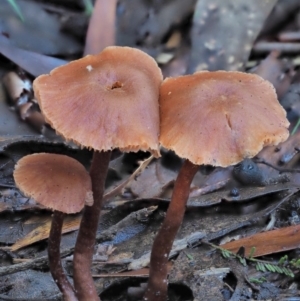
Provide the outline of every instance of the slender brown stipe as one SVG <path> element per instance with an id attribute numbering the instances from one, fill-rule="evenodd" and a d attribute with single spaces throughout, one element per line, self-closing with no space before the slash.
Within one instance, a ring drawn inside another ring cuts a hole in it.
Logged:
<path id="1" fill-rule="evenodd" d="M 78 301 L 78 300 L 75 294 L 74 289 L 70 282 L 68 280 L 64 272 L 61 262 L 60 255 L 60 251 L 61 233 L 65 214 L 58 211 L 54 211 L 53 216 L 48 243 L 48 247 L 49 267 L 53 278 L 63 295 L 63 300 L 66 301 Z"/>
<path id="2" fill-rule="evenodd" d="M 165 301 L 167 298 L 167 267 L 168 257 L 172 247 L 174 240 L 182 221 L 184 215 L 185 209 L 189 194 L 189 189 L 194 176 L 199 168 L 199 166 L 195 165 L 188 160 L 186 160 L 181 168 L 175 183 L 171 201 L 168 208 L 164 221 L 156 237 L 152 248 L 150 272 L 148 286 L 144 299 L 145 300 Z M 165 240 L 167 236 L 169 240 Z"/>
<path id="3" fill-rule="evenodd" d="M 104 188 L 111 153 L 110 151 L 104 152 L 95 151 L 94 153 L 90 171 L 94 200 L 93 206 L 87 206 L 85 207 L 75 247 L 73 264 L 74 266 L 74 284 L 76 288 L 76 293 L 79 301 L 91 300 L 95 301 L 100 299 L 97 293 L 90 270 L 91 266 L 96 234 L 102 205 Z"/>

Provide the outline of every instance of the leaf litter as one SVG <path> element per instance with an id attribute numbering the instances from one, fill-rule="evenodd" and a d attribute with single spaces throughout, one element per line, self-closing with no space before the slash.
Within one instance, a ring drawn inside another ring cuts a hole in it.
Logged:
<path id="1" fill-rule="evenodd" d="M 250 264 L 246 267 L 232 257 L 229 261 L 211 247 L 201 243 L 202 239 L 218 244 L 221 239 L 235 237 L 236 241 L 227 243 L 235 246 L 234 251 L 245 248 L 243 256 L 248 254 L 254 236 L 257 255 L 263 255 L 263 260 L 278 262 L 281 256 L 275 253 L 281 251 L 290 258 L 299 259 L 297 248 L 297 229 L 300 222 L 298 198 L 299 176 L 299 130 L 278 147 L 266 147 L 254 159 L 226 169 L 206 167 L 200 169 L 192 184 L 186 217 L 175 244 L 169 278 L 171 299 L 188 300 L 245 300 L 249 298 L 256 300 L 281 300 L 299 296 L 293 279 L 274 273 L 258 271 Z M 182 1 L 134 1 L 122 0 L 115 8 L 116 27 L 104 25 L 98 17 L 97 26 L 89 25 L 96 36 L 100 36 L 99 30 L 104 27 L 110 44 L 115 31 L 117 45 L 136 46 L 156 57 L 165 75 L 175 76 L 201 69 L 248 70 L 256 73 L 272 82 L 283 105 L 287 111 L 292 130 L 299 120 L 298 89 L 300 78 L 297 62 L 298 54 L 292 51 L 300 40 L 289 40 L 288 32 L 299 29 L 299 1 L 270 1 L 266 4 L 246 1 L 189 1 L 183 5 Z M 68 154 L 89 167 L 91 154 L 63 140 L 45 123 L 36 128 L 30 118 L 39 111 L 31 92 L 23 87 L 17 99 L 11 99 L 1 84 L 0 91 L 0 269 L 0 298 L 45 300 L 58 292 L 55 286 L 44 286 L 51 276 L 47 271 L 46 240 L 49 227 L 49 212 L 21 194 L 15 187 L 12 177 L 14 165 L 22 156 L 35 152 L 50 152 Z M 110 193 L 102 215 L 97 238 L 98 249 L 108 245 L 112 252 L 99 262 L 99 253 L 95 250 L 93 275 L 107 275 L 94 280 L 104 300 L 114 300 L 113 290 L 120 285 L 119 295 L 132 297 L 133 291 L 143 291 L 143 279 L 137 280 L 136 276 L 145 276 L 152 241 L 167 208 L 173 183 L 181 163 L 180 159 L 168 152 L 163 152 L 162 158 L 148 163 L 148 167 L 139 163 L 148 157 L 142 153 L 118 156 L 112 161 L 106 190 Z M 54 5 L 52 1 L 25 1 L 16 1 L 24 17 L 23 25 L 6 2 L 0 39 L 1 74 L 25 74 L 29 82 L 35 77 L 77 57 L 83 52 L 85 28 L 88 22 L 83 6 L 66 0 Z M 70 225 L 66 227 L 61 246 L 66 270 L 72 275 L 70 262 L 66 256 L 72 256 L 80 216 L 70 216 Z M 63 30 L 63 14 L 70 19 L 76 15 L 76 27 Z M 276 240 L 277 232 L 287 238 L 265 249 L 265 241 Z M 38 17 L 26 23 L 32 12 L 47 20 L 41 24 Z M 9 18 L 21 27 L 21 31 L 8 25 Z M 91 35 L 87 40 L 92 46 L 95 41 Z M 48 35 L 50 25 L 55 41 Z M 279 44 L 272 43 L 275 36 L 279 37 Z M 19 108 L 25 96 L 26 107 Z M 249 282 L 252 278 L 257 280 L 255 286 Z M 96 43 L 96 49 L 107 46 Z M 267 225 L 273 231 L 263 232 Z M 185 293 L 179 296 L 177 286 Z M 293 273 L 297 276 L 299 269 L 295 268 Z M 52 299 L 60 300 L 59 294 Z M 114 273 L 120 280 L 113 279 Z M 226 25 L 226 31 L 219 30 Z M 133 266 L 138 270 L 130 272 Z"/>

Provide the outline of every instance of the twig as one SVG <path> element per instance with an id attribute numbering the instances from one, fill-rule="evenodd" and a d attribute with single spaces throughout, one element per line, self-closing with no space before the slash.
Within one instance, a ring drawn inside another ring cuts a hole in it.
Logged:
<path id="1" fill-rule="evenodd" d="M 10 297 L 3 294 L 0 294 L 0 301 L 4 300 L 7 301 L 56 301 L 61 300 L 61 293 L 59 293 L 49 298 L 25 298 L 27 299 L 23 298 Z"/>
<path id="2" fill-rule="evenodd" d="M 299 53 L 300 51 L 300 43 L 290 43 L 270 42 L 257 42 L 253 47 L 253 51 L 256 53 L 264 53 L 274 51 L 274 50 L 279 51 L 283 53 Z"/>
<path id="3" fill-rule="evenodd" d="M 16 188 L 16 186 L 15 185 L 11 185 L 2 183 L 0 183 L 0 187 L 11 188 Z"/>
<path id="4" fill-rule="evenodd" d="M 245 266 L 247 265 L 246 260 L 252 262 L 256 263 L 256 269 L 260 271 L 265 272 L 267 271 L 276 273 L 285 274 L 285 275 L 290 277 L 294 277 L 294 276 L 293 272 L 289 269 L 285 267 L 280 267 L 281 263 L 280 261 L 278 262 L 274 262 L 262 260 L 255 258 L 253 258 L 251 254 L 247 257 L 245 256 L 241 256 L 228 250 L 218 246 L 214 244 L 204 240 L 202 240 L 202 243 L 210 246 L 220 251 L 225 258 L 228 258 L 232 256 L 239 260 L 241 264 Z M 253 254 L 255 252 L 255 248 L 254 247 L 254 251 Z"/>
<path id="5" fill-rule="evenodd" d="M 284 42 L 289 41 L 299 41 L 300 39 L 300 32 L 298 31 L 291 32 L 293 31 L 289 32 L 283 32 L 278 35 L 279 40 Z"/>
<path id="6" fill-rule="evenodd" d="M 189 197 L 192 198 L 199 197 L 199 196 L 207 194 L 213 192 L 222 188 L 228 183 L 230 179 L 228 177 L 228 179 L 221 181 L 218 182 L 211 185 L 206 186 L 201 188 L 195 189 L 191 191 Z"/>
<path id="7" fill-rule="evenodd" d="M 104 202 L 112 198 L 121 192 L 121 190 L 127 186 L 133 179 L 147 167 L 154 158 L 154 156 L 150 156 L 150 157 L 143 161 L 137 169 L 132 173 L 130 177 L 129 177 L 119 185 L 108 192 L 105 193 L 103 197 Z"/>
<path id="8" fill-rule="evenodd" d="M 141 209 L 137 211 L 133 212 L 128 215 L 123 219 L 116 224 L 103 231 L 99 234 L 96 237 L 97 242 L 101 241 L 112 240 L 120 229 L 124 229 L 126 226 L 130 225 L 135 221 L 141 222 L 145 222 L 150 215 L 157 209 L 157 206 L 152 206 L 150 207 Z M 39 268 L 43 266 L 48 266 L 48 256 L 44 256 L 37 258 L 20 263 L 0 268 L 0 276 L 4 276 L 22 271 L 29 269 Z M 60 253 L 61 257 L 65 257 L 71 254 L 74 250 L 74 246 L 64 250 Z"/>
<path id="9" fill-rule="evenodd" d="M 255 161 L 255 163 L 265 164 L 266 165 L 280 172 L 286 172 L 299 173 L 300 171 L 299 169 L 282 168 L 278 167 L 275 166 L 270 163 L 269 163 L 263 159 L 257 158 L 253 160 Z"/>
<path id="10" fill-rule="evenodd" d="M 43 257 L 36 258 L 29 261 L 9 266 L 3 267 L 0 268 L 0 276 L 4 276 L 29 269 L 39 268 L 42 266 L 48 266 L 48 256 L 41 256 Z M 71 254 L 74 248 L 73 246 L 72 248 L 64 250 L 60 253 L 62 258 Z"/>

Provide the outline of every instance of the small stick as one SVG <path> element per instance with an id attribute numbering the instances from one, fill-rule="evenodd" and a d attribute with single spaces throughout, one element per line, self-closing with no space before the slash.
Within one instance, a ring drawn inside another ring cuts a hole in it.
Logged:
<path id="1" fill-rule="evenodd" d="M 264 41 L 256 43 L 253 47 L 253 51 L 256 53 L 264 53 L 274 51 L 274 50 L 279 51 L 283 53 L 299 53 L 300 51 L 300 43 L 292 43 L 272 42 L 262 42 Z"/>

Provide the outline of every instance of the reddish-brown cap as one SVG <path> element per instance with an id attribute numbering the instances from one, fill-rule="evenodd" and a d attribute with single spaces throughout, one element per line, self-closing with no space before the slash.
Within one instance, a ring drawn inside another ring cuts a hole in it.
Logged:
<path id="1" fill-rule="evenodd" d="M 79 145 L 101 151 L 106 151 L 115 148 L 119 148 L 123 151 L 136 151 L 140 150 L 152 152 L 155 156 L 159 156 L 158 138 L 159 134 L 159 107 L 158 103 L 159 89 L 162 79 L 162 73 L 154 59 L 142 51 L 133 48 L 112 46 L 106 48 L 97 55 L 90 55 L 55 69 L 48 75 L 38 76 L 33 85 L 35 94 L 45 118 L 55 130 L 67 139 L 72 140 Z"/>
<path id="2" fill-rule="evenodd" d="M 48 208 L 67 213 L 76 213 L 80 211 L 86 203 L 91 204 L 93 201 L 91 181 L 90 177 L 83 165 L 74 159 L 64 155 L 41 153 L 30 155 L 24 157 L 17 162 L 14 172 L 14 177 L 17 187 L 29 197 Z"/>
<path id="3" fill-rule="evenodd" d="M 289 134 L 288 129 L 289 124 L 285 111 L 278 102 L 274 87 L 267 81 L 256 75 L 239 72 L 229 72 L 223 71 L 209 72 L 205 71 L 175 78 L 167 78 L 162 84 L 160 92 L 160 102 L 161 132 L 160 141 L 163 146 L 174 151 L 180 156 L 188 159 L 195 164 L 207 164 L 224 167 L 235 164 L 247 157 L 254 157 L 265 145 L 275 145 L 287 139 Z"/>

